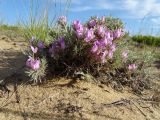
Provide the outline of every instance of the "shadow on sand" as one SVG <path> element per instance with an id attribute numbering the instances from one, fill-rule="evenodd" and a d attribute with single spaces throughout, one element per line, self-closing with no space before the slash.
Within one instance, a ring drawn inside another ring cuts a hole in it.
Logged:
<path id="1" fill-rule="evenodd" d="M 1 54 L 0 61 L 0 80 L 5 79 L 8 77 L 12 76 L 15 73 L 19 73 L 17 74 L 24 73 L 24 69 L 23 69 L 25 64 L 26 56 L 22 54 L 22 52 L 11 50 L 13 49 L 8 49 L 10 50 L 6 50 L 0 51 L 0 56 Z"/>

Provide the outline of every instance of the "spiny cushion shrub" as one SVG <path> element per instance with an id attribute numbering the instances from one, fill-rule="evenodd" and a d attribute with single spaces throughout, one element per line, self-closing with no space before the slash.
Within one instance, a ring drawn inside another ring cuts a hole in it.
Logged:
<path id="1" fill-rule="evenodd" d="M 144 69 L 148 66 L 151 61 L 153 57 L 152 52 L 147 52 L 143 54 L 140 54 L 131 50 L 127 49 L 121 45 L 119 45 L 115 54 L 115 58 L 113 59 L 112 68 L 112 69 L 108 71 L 109 72 L 104 75 L 108 77 L 102 77 L 104 78 L 100 81 L 105 84 L 111 83 L 112 87 L 119 91 L 122 91 L 125 85 L 133 89 L 132 90 L 136 93 L 140 94 L 142 93 L 144 89 L 150 89 L 150 86 L 149 77 Z M 118 48 L 121 47 L 123 48 Z"/>
<path id="2" fill-rule="evenodd" d="M 72 74 L 77 71 L 82 71 L 86 73 L 90 73 L 93 75 L 97 74 L 99 72 L 100 68 L 109 63 L 113 57 L 114 53 L 116 49 L 116 43 L 124 34 L 123 28 L 120 28 L 124 25 L 117 25 L 119 20 L 117 20 L 113 19 L 113 23 L 117 23 L 112 25 L 112 26 L 107 24 L 107 18 L 109 17 L 96 18 L 98 17 L 91 17 L 91 19 L 85 23 L 83 24 L 78 20 L 73 21 L 72 25 L 67 25 L 67 19 L 65 16 L 61 16 L 63 17 L 60 17 L 55 27 L 50 31 L 48 39 L 46 43 L 36 39 L 36 35 L 34 38 L 34 35 L 30 41 L 30 46 L 31 50 L 27 53 L 29 57 L 26 63 L 27 67 L 31 69 L 28 69 L 35 72 L 31 72 L 37 75 L 35 76 L 42 76 L 40 75 L 36 73 L 39 71 L 44 71 L 49 70 L 47 71 L 56 73 L 61 72 L 65 72 L 68 74 Z M 45 60 L 45 65 L 42 65 L 42 58 L 44 62 Z M 38 79 L 41 77 L 35 77 L 32 79 Z M 109 24 L 112 24 L 111 19 Z M 33 77 L 33 74 L 30 74 L 31 77 Z M 45 73 L 43 73 L 42 77 L 43 77 Z M 42 66 L 43 66 L 46 68 L 42 68 Z M 49 67 L 46 67 L 48 64 Z"/>
<path id="3" fill-rule="evenodd" d="M 46 53 L 46 49 L 44 45 L 44 42 L 36 40 L 37 39 L 33 36 L 30 41 L 30 45 L 28 51 L 27 50 L 25 54 L 28 55 L 28 58 L 26 62 L 26 67 L 28 68 L 26 72 L 28 75 L 29 76 L 32 78 L 30 79 L 36 83 L 41 82 L 42 82 L 42 81 L 46 75 L 47 74 L 46 69 L 47 71 L 47 66 Z"/>
<path id="4" fill-rule="evenodd" d="M 115 54 L 120 42 L 123 41 L 123 37 L 125 33 L 124 30 L 122 21 L 118 19 L 103 16 L 102 18 L 92 17 L 86 22 L 83 24 L 78 20 L 74 20 L 71 25 L 67 25 L 67 17 L 63 16 L 59 18 L 57 23 L 53 29 L 51 29 L 49 33 L 45 43 L 40 40 L 37 40 L 35 35 L 30 41 L 30 49 L 27 53 L 29 57 L 26 63 L 27 68 L 28 68 L 27 72 L 34 82 L 41 82 L 47 74 L 60 75 L 65 75 L 74 76 L 78 72 L 82 72 L 85 74 L 89 74 L 95 77 L 100 77 L 103 72 L 108 80 L 107 74 L 110 73 L 110 74 L 114 80 L 115 76 L 122 75 L 121 78 L 128 79 L 125 81 L 128 85 L 128 83 L 135 83 L 131 79 L 136 77 L 136 71 L 140 68 L 137 63 L 136 65 L 134 60 L 128 60 L 128 54 L 125 50 L 123 53 L 119 53 L 122 62 L 120 67 L 113 67 L 116 62 L 117 58 Z M 120 83 L 124 82 L 122 79 Z"/>
<path id="5" fill-rule="evenodd" d="M 102 66 L 105 64 L 108 64 L 108 60 L 109 62 L 113 57 L 113 55 L 116 49 L 116 41 L 124 34 L 123 29 L 124 28 L 118 28 L 114 30 L 112 30 L 106 26 L 106 19 L 107 18 L 103 17 L 100 19 L 96 17 L 92 17 L 89 21 L 83 24 L 78 20 L 73 21 L 72 25 L 66 27 L 64 23 L 65 19 L 58 22 L 58 29 L 53 29 L 50 34 L 51 34 L 53 41 L 50 45 L 49 50 L 49 54 L 53 57 L 49 58 L 50 64 L 50 66 L 54 66 L 51 68 L 55 68 L 55 72 L 60 71 L 60 72 L 65 71 L 69 74 L 71 73 L 72 74 L 77 71 L 82 71 L 86 73 L 90 73 L 93 75 L 97 74 Z"/>
<path id="6" fill-rule="evenodd" d="M 158 37 L 147 35 L 148 36 L 144 35 L 145 36 L 141 35 L 136 35 L 132 37 L 133 41 L 137 41 L 136 42 L 145 44 L 155 46 L 160 46 L 160 37 Z"/>

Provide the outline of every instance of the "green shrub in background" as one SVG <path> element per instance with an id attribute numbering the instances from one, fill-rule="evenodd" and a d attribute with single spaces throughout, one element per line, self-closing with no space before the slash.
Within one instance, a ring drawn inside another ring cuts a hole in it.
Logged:
<path id="1" fill-rule="evenodd" d="M 147 35 L 136 35 L 132 37 L 133 41 L 135 41 L 139 43 L 145 44 L 153 46 L 160 46 L 160 37 L 158 37 Z"/>
<path id="2" fill-rule="evenodd" d="M 0 28 L 0 30 L 8 30 L 19 31 L 20 27 L 16 26 L 5 25 L 1 25 Z"/>

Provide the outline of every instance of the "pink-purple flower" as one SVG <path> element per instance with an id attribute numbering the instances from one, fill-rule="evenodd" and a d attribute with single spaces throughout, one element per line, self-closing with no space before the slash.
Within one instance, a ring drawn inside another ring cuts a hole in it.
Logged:
<path id="1" fill-rule="evenodd" d="M 60 16 L 58 22 L 60 23 L 58 24 L 65 25 L 67 24 L 67 20 L 66 16 Z"/>
<path id="2" fill-rule="evenodd" d="M 88 42 L 94 39 L 95 35 L 94 34 L 94 30 L 92 29 L 88 29 L 86 33 L 85 41 Z"/>
<path id="3" fill-rule="evenodd" d="M 33 35 L 30 41 L 32 42 L 35 41 L 36 37 L 34 36 Z"/>
<path id="4" fill-rule="evenodd" d="M 115 39 L 120 38 L 123 34 L 123 33 L 122 29 L 118 29 L 114 31 L 113 34 L 113 38 Z"/>
<path id="5" fill-rule="evenodd" d="M 113 51 L 111 50 L 109 50 L 108 55 L 108 56 L 111 60 L 113 57 Z"/>
<path id="6" fill-rule="evenodd" d="M 97 22 L 96 24 L 96 20 L 93 19 L 88 22 L 89 27 L 93 27 L 96 26 Z"/>
<path id="7" fill-rule="evenodd" d="M 101 21 L 103 23 L 105 23 L 106 18 L 104 17 L 106 16 L 102 16 Z"/>
<path id="8" fill-rule="evenodd" d="M 101 40 L 104 44 L 106 46 L 110 46 L 114 43 L 112 43 L 112 39 L 110 39 L 105 37 L 102 39 Z"/>
<path id="9" fill-rule="evenodd" d="M 84 29 L 83 25 L 79 22 L 81 21 L 76 20 L 74 22 L 73 20 L 73 25 L 72 25 L 74 30 L 75 30 L 76 35 L 78 38 L 82 38 L 83 37 Z"/>
<path id="10" fill-rule="evenodd" d="M 66 47 L 64 37 L 60 37 L 58 40 L 58 44 L 59 43 L 61 49 L 65 49 Z"/>
<path id="11" fill-rule="evenodd" d="M 93 53 L 96 53 L 98 49 L 98 46 L 99 42 L 97 41 L 95 41 L 91 49 L 92 54 Z"/>
<path id="12" fill-rule="evenodd" d="M 34 54 L 38 52 L 38 48 L 36 47 L 30 46 L 31 49 Z"/>
<path id="13" fill-rule="evenodd" d="M 83 36 L 83 29 L 79 30 L 78 30 L 74 33 L 76 33 L 77 38 L 82 38 Z"/>
<path id="14" fill-rule="evenodd" d="M 83 26 L 80 22 L 79 20 L 75 20 L 74 22 L 73 20 L 73 27 L 76 32 L 78 30 L 81 31 L 83 30 Z"/>
<path id="15" fill-rule="evenodd" d="M 116 51 L 116 46 L 117 45 L 113 44 L 110 46 L 110 50 L 114 52 Z"/>
<path id="16" fill-rule="evenodd" d="M 42 49 L 45 48 L 44 43 L 45 42 L 39 41 L 38 44 L 38 48 Z"/>
<path id="17" fill-rule="evenodd" d="M 31 69 L 34 70 L 38 70 L 40 68 L 40 64 L 41 64 L 40 60 L 32 58 L 33 57 L 29 57 L 27 61 L 26 62 L 26 66 Z"/>
<path id="18" fill-rule="evenodd" d="M 104 63 L 106 62 L 106 57 L 108 53 L 108 51 L 106 49 L 103 53 L 102 51 L 101 60 L 101 62 Z"/>
<path id="19" fill-rule="evenodd" d="M 64 37 L 60 37 L 59 39 L 58 37 L 58 40 L 53 42 L 50 48 L 49 49 L 49 53 L 54 54 L 58 53 L 60 51 L 65 49 L 66 47 L 66 46 L 65 42 Z"/>
<path id="20" fill-rule="evenodd" d="M 128 69 L 131 71 L 133 71 L 137 69 L 137 65 L 135 64 L 129 64 Z"/>
<path id="21" fill-rule="evenodd" d="M 106 38 L 110 41 L 114 40 L 113 39 L 112 34 L 111 36 L 111 31 L 106 30 L 105 35 Z"/>
<path id="22" fill-rule="evenodd" d="M 51 47 L 49 49 L 49 53 L 51 54 L 55 54 L 56 52 L 57 51 L 58 51 L 57 43 L 55 42 L 53 43 L 52 43 Z"/>
<path id="23" fill-rule="evenodd" d="M 129 52 L 126 51 L 122 52 L 122 57 L 123 59 L 127 59 L 128 57 L 128 53 Z"/>
<path id="24" fill-rule="evenodd" d="M 102 26 L 98 26 L 97 28 L 97 32 L 100 37 L 104 37 L 105 33 L 105 28 Z"/>

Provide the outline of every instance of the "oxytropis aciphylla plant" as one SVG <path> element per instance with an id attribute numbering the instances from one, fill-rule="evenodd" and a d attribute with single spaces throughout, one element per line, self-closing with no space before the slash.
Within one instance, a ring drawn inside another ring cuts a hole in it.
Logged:
<path id="1" fill-rule="evenodd" d="M 116 50 L 116 41 L 124 35 L 124 33 L 123 28 L 120 28 L 115 26 L 116 29 L 114 29 L 108 28 L 106 22 L 107 22 L 107 18 L 103 16 L 102 18 L 94 17 L 91 18 L 86 24 L 82 24 L 79 20 L 74 20 L 72 24 L 73 25 L 68 25 L 67 22 L 67 17 L 63 16 L 59 18 L 57 26 L 52 31 L 52 37 L 49 44 L 44 45 L 43 41 L 38 40 L 37 41 L 35 37 L 32 37 L 30 44 L 31 52 L 30 50 L 29 58 L 26 63 L 26 65 L 29 69 L 30 73 L 34 73 L 35 74 L 30 74 L 31 78 L 35 80 L 37 80 L 44 75 L 44 71 L 46 70 L 45 64 L 44 66 L 41 59 L 45 59 L 44 61 L 52 66 L 49 70 L 52 69 L 56 68 L 61 69 L 61 71 L 67 70 L 65 69 L 66 65 L 70 68 L 81 70 L 87 72 L 95 72 L 99 71 L 99 66 L 103 66 L 105 64 L 114 57 L 114 54 Z M 47 57 L 47 61 L 46 62 L 46 57 Z"/>
<path id="2" fill-rule="evenodd" d="M 126 85 L 132 88 L 132 90 L 136 93 L 141 94 L 141 93 L 144 89 L 148 89 L 150 88 L 150 84 L 149 80 L 144 71 L 144 68 L 140 67 L 141 63 L 142 62 L 138 61 L 137 57 L 133 58 L 133 53 L 130 53 L 129 55 L 128 51 L 123 51 L 121 54 L 121 60 L 122 66 L 117 70 L 115 75 L 114 75 L 112 80 L 116 80 L 121 85 Z"/>
<path id="3" fill-rule="evenodd" d="M 138 67 L 137 66 L 135 63 L 130 63 L 130 61 L 128 59 L 128 51 L 123 51 L 121 55 L 122 57 L 122 61 L 124 62 L 122 62 L 125 69 L 127 73 L 128 77 L 128 79 L 131 79 L 131 75 L 135 72 Z"/>
<path id="4" fill-rule="evenodd" d="M 60 61 L 70 66 L 74 65 L 74 67 L 83 67 L 82 69 L 88 70 L 91 67 L 98 64 L 102 65 L 108 62 L 108 60 L 113 58 L 114 53 L 116 50 L 116 39 L 117 39 L 121 38 L 124 34 L 122 28 L 111 30 L 107 27 L 105 23 L 106 21 L 106 17 L 98 18 L 99 17 L 93 18 L 91 18 L 86 24 L 82 24 L 79 20 L 74 20 L 70 26 L 67 26 L 66 17 L 63 16 L 59 18 L 58 23 L 59 24 L 61 29 L 58 34 L 56 30 L 53 30 L 56 35 L 52 35 L 53 37 L 53 42 L 50 44 L 49 49 L 50 57 L 56 59 L 54 60 Z"/>
<path id="5" fill-rule="evenodd" d="M 44 41 L 37 41 L 35 37 L 33 36 L 31 40 L 30 41 L 30 50 L 28 56 L 29 57 L 26 62 L 26 66 L 28 69 L 27 74 L 31 77 L 33 81 L 37 83 L 37 82 L 41 82 L 43 77 L 45 76 L 47 64 L 45 57 L 44 50 L 45 46 L 43 42 Z"/>

